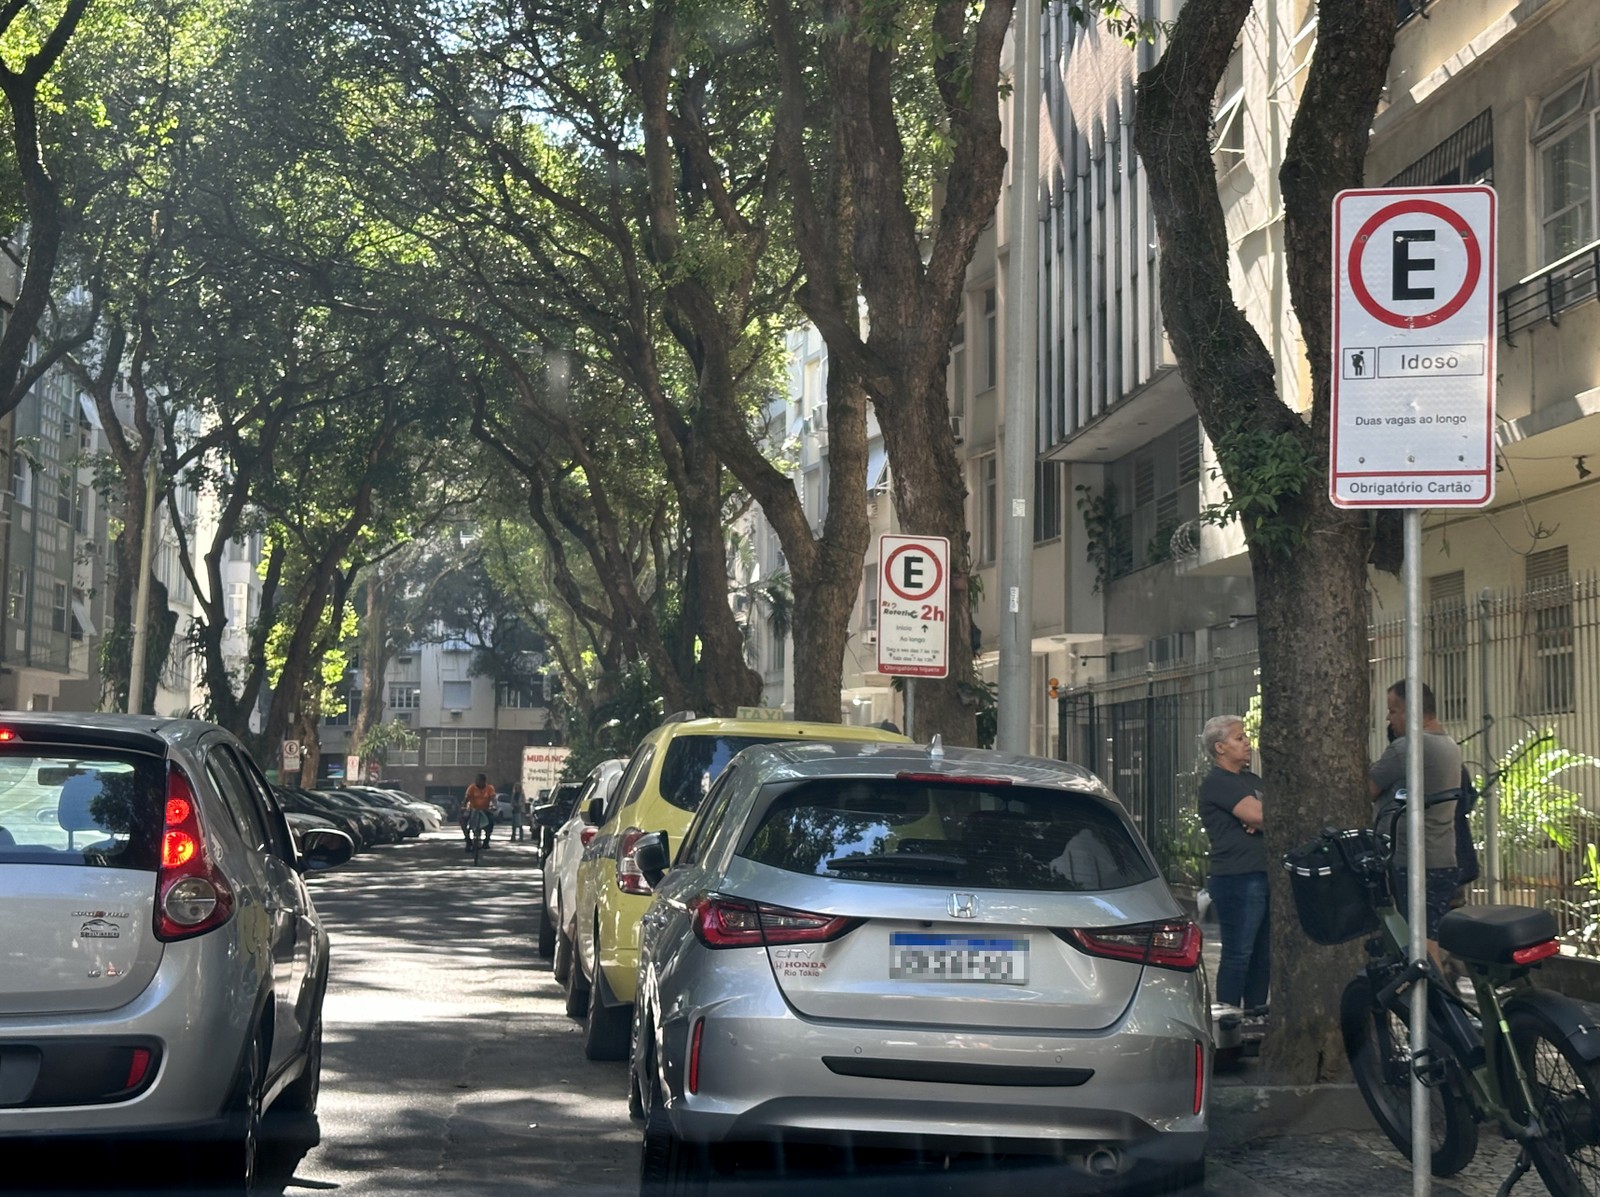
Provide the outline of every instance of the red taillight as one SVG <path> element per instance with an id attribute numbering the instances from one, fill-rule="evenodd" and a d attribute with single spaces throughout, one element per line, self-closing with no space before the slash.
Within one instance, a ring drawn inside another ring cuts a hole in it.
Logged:
<path id="1" fill-rule="evenodd" d="M 638 842 L 646 833 L 638 828 L 630 827 L 623 834 L 619 847 L 616 870 L 617 886 L 625 893 L 637 895 L 650 895 L 653 889 L 640 870 L 634 856 L 634 850 Z"/>
<path id="2" fill-rule="evenodd" d="M 133 1048 L 129 1071 L 124 1089 L 132 1089 L 138 1086 L 144 1078 L 151 1062 L 152 1054 L 150 1050 L 145 1048 Z"/>
<path id="3" fill-rule="evenodd" d="M 1514 963 L 1521 965 L 1529 964 L 1559 954 L 1559 942 L 1553 939 L 1542 943 L 1516 950 L 1512 954 L 1512 959 Z"/>
<path id="4" fill-rule="evenodd" d="M 16 739 L 16 734 L 12 729 L 6 728 L 0 728 L 0 742 L 9 742 Z"/>
<path id="5" fill-rule="evenodd" d="M 827 942 L 839 937 L 855 927 L 860 920 L 839 916 L 831 916 L 751 903 L 713 895 L 702 895 L 690 904 L 696 937 L 710 949 Z"/>
<path id="6" fill-rule="evenodd" d="M 1175 920 L 1114 929 L 1092 930 L 1074 929 L 1064 933 L 1079 948 L 1092 955 L 1186 971 L 1194 970 L 1200 961 L 1202 938 L 1198 925 L 1188 920 Z"/>
<path id="7" fill-rule="evenodd" d="M 1012 779 L 1005 777 L 978 776 L 933 772 L 900 771 L 896 775 L 896 780 L 926 783 L 944 784 L 960 786 L 1009 786 L 1013 784 Z"/>
<path id="8" fill-rule="evenodd" d="M 701 1053 L 705 1023 L 703 1016 L 696 1021 L 692 1034 L 687 1077 L 687 1089 L 690 1094 L 697 1094 L 699 1087 Z"/>
<path id="9" fill-rule="evenodd" d="M 598 833 L 598 827 L 592 826 L 584 826 L 580 833 L 580 844 L 583 846 L 588 846 Z"/>
<path id="10" fill-rule="evenodd" d="M 177 764 L 168 763 L 161 867 L 157 878 L 155 932 L 158 940 L 171 941 L 198 935 L 227 921 L 232 912 L 233 896 L 227 884 L 209 860 L 197 815 L 193 788 Z"/>

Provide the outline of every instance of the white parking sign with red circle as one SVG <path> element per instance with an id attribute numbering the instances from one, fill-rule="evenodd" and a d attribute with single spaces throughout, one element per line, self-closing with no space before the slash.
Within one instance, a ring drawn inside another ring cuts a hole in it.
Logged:
<path id="1" fill-rule="evenodd" d="M 1334 202 L 1334 352 L 1332 393 L 1330 499 L 1340 507 L 1484 506 L 1492 500 L 1495 333 L 1495 192 L 1484 186 L 1407 189 L 1366 189 L 1341 192 Z"/>
<path id="2" fill-rule="evenodd" d="M 880 537 L 880 564 L 877 603 L 877 669 L 880 674 L 916 677 L 945 677 L 948 672 L 948 642 L 949 540 L 942 537 L 885 534 Z"/>

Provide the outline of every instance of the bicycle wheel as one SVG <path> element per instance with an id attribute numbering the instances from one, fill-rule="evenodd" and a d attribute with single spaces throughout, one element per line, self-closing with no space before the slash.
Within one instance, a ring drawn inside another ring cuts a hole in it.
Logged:
<path id="1" fill-rule="evenodd" d="M 473 831 L 473 865 L 479 864 L 484 842 L 484 831 L 481 823 L 475 825 Z"/>
<path id="2" fill-rule="evenodd" d="M 1412 1152 L 1411 1077 L 1408 1030 L 1403 1013 L 1378 1006 L 1371 981 L 1363 974 L 1348 984 L 1341 998 L 1341 1028 L 1346 1051 L 1357 1086 L 1379 1126 L 1401 1154 L 1409 1158 Z M 1443 1177 L 1454 1176 L 1471 1161 L 1477 1149 L 1478 1131 L 1471 1108 L 1454 1079 L 1429 1088 L 1432 1174 Z"/>
<path id="3" fill-rule="evenodd" d="M 1527 1145 L 1534 1164 L 1552 1197 L 1597 1197 L 1600 1193 L 1600 1066 L 1585 1061 L 1561 1031 L 1537 1009 L 1513 1005 L 1507 1014 L 1511 1041 L 1523 1068 L 1538 1109 L 1533 1112 L 1548 1136 Z"/>

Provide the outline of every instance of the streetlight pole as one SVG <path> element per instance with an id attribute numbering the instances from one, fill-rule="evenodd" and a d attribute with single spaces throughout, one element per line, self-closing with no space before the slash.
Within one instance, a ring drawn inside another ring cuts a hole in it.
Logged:
<path id="1" fill-rule="evenodd" d="M 1032 524 L 1029 499 L 1034 478 L 1037 386 L 1039 111 L 1041 89 L 1039 4 L 1025 0 L 1016 6 L 1013 27 L 1013 63 L 1010 216 L 1008 234 L 1008 303 L 1001 560 L 997 749 L 1026 754 L 1031 747 L 1032 661 Z"/>

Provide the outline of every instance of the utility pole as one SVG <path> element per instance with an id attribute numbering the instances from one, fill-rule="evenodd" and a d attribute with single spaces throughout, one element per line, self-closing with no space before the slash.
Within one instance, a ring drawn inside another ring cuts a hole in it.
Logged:
<path id="1" fill-rule="evenodd" d="M 1039 228 L 1038 224 L 1040 63 L 1039 4 L 1023 2 L 1016 7 L 1013 26 L 1013 102 L 1008 272 L 1008 302 L 999 619 L 1000 623 L 997 749 L 1024 754 L 1031 749 L 1032 669 L 1032 525 L 1030 501 L 1035 469 Z"/>

